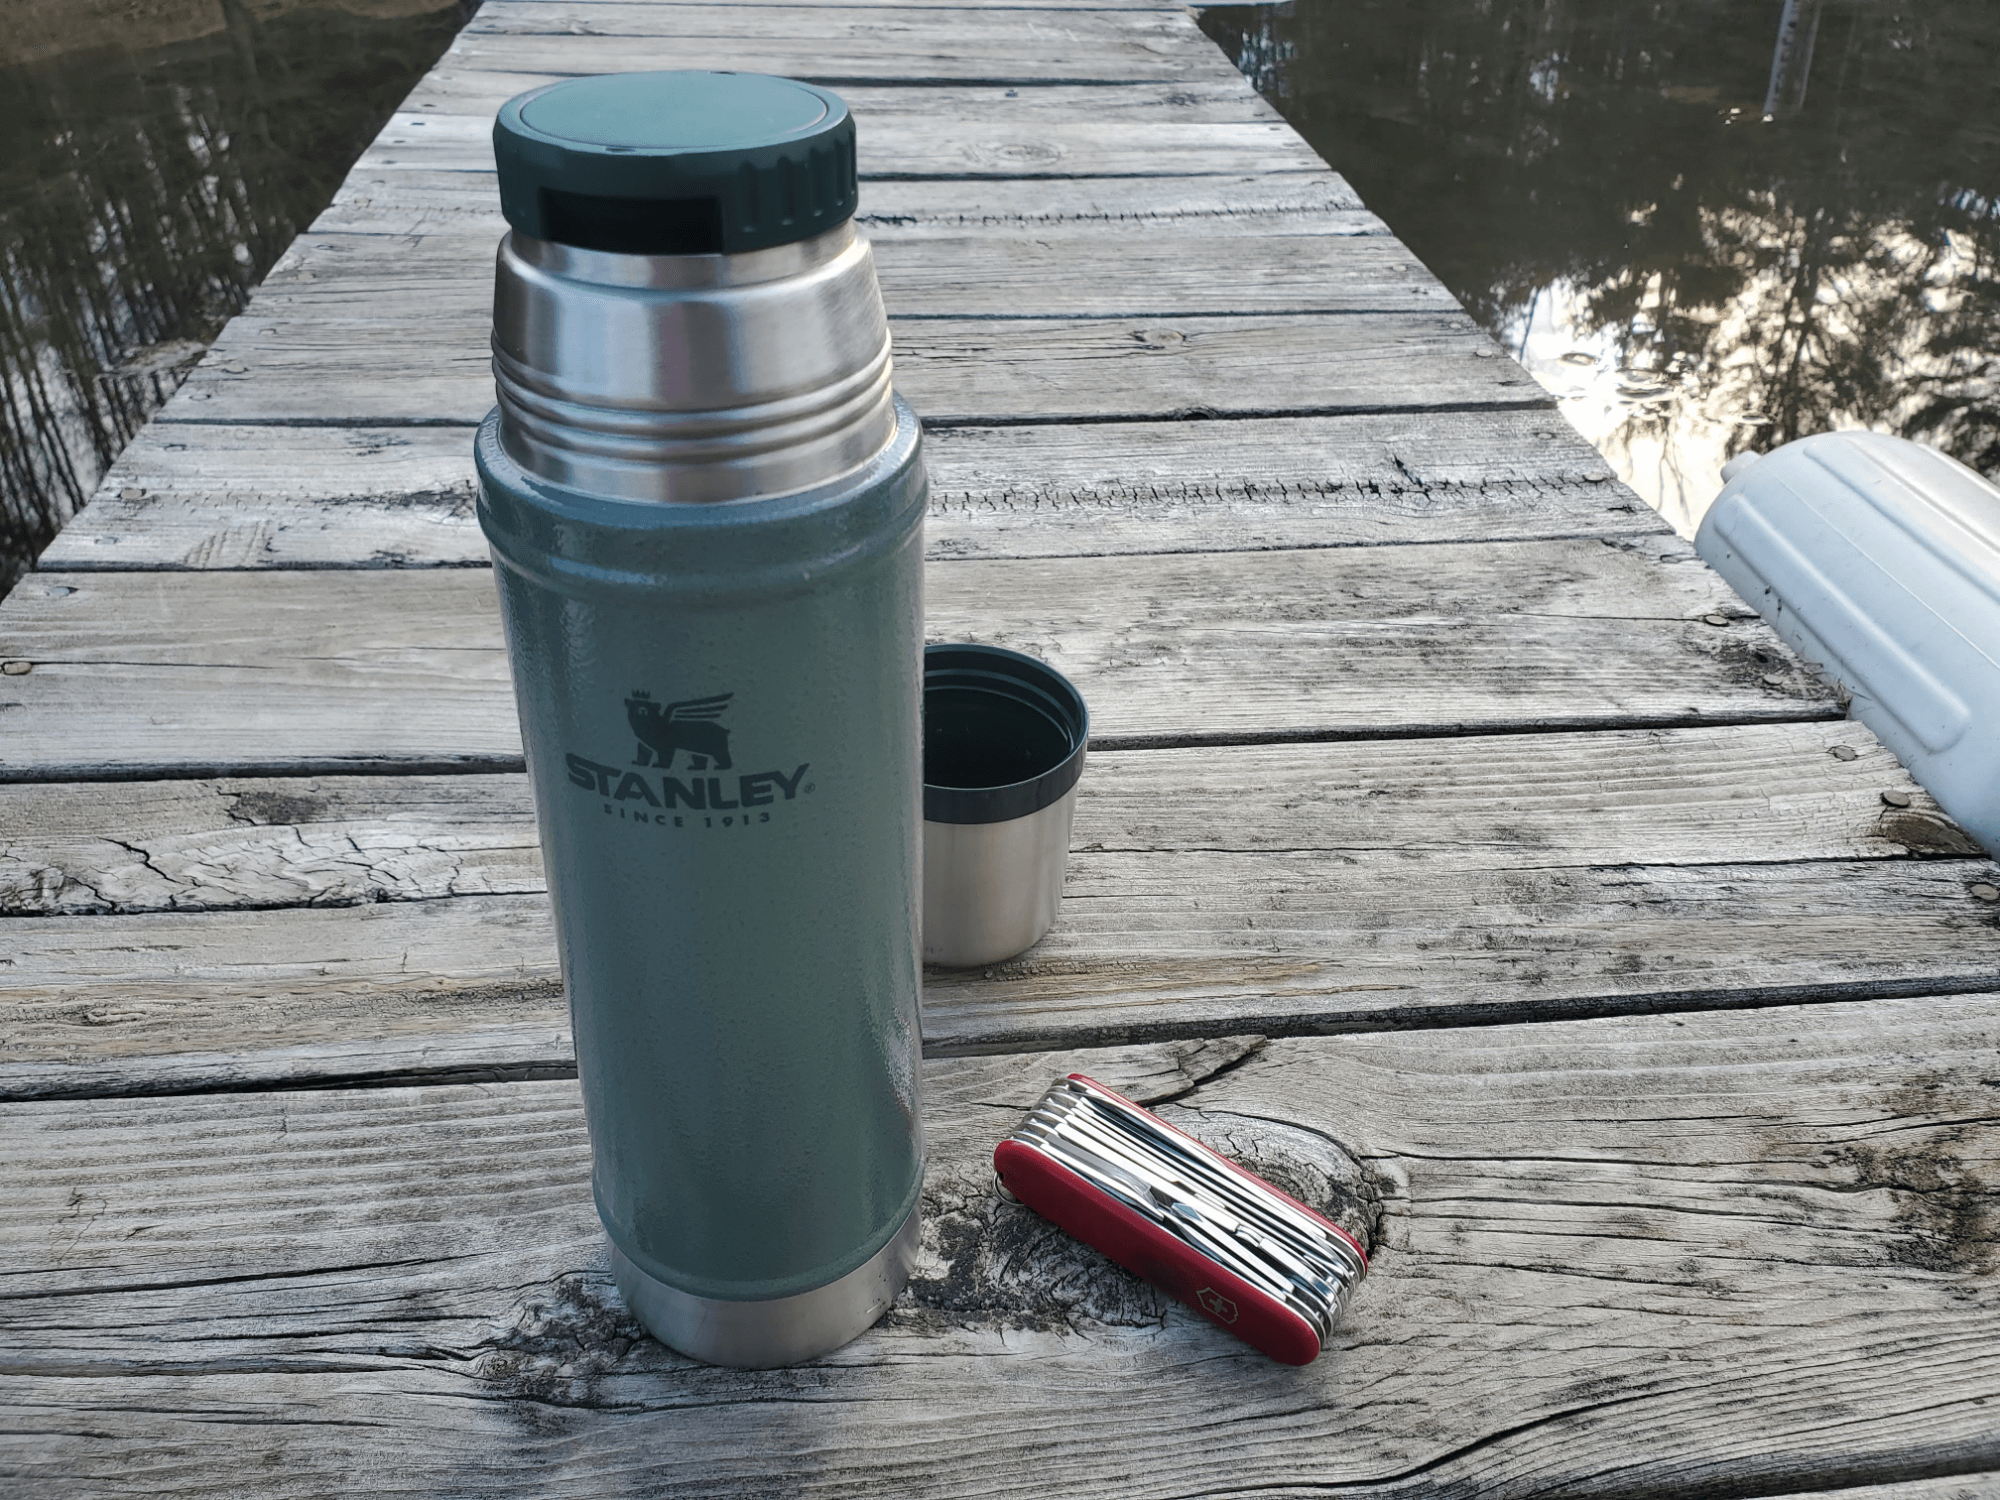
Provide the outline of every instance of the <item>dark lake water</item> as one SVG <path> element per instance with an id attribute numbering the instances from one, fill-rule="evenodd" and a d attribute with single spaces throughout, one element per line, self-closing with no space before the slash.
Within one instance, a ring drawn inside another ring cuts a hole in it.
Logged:
<path id="1" fill-rule="evenodd" d="M 1724 458 L 1830 428 L 1861 425 L 1920 439 L 2000 478 L 2000 3 L 1990 0 L 1382 0 L 1309 0 L 1296 4 L 1210 8 L 1201 23 L 1282 113 L 1476 316 L 1558 397 L 1566 414 L 1640 493 L 1685 531 L 1712 500 Z"/>
<path id="2" fill-rule="evenodd" d="M 477 0 L 150 0 L 145 6 L 88 4 L 81 0 L 9 0 L 0 52 L 0 340 L 0 593 L 90 493 L 106 465 L 165 398 L 277 257 L 328 202 L 349 167 L 475 8 Z"/>

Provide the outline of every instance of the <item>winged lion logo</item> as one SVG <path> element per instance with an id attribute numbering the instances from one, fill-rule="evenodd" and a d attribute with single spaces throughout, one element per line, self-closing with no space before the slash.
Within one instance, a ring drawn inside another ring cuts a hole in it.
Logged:
<path id="1" fill-rule="evenodd" d="M 662 704 L 655 702 L 646 690 L 637 690 L 625 702 L 630 726 L 639 741 L 633 763 L 641 767 L 656 764 L 663 770 L 671 769 L 676 750 L 688 751 L 690 769 L 730 769 L 729 730 L 717 722 L 734 693 L 724 693 L 702 698 Z"/>

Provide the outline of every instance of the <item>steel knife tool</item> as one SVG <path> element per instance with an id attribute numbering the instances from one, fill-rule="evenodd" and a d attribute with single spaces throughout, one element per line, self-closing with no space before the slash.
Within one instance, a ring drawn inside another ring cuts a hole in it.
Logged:
<path id="1" fill-rule="evenodd" d="M 1000 1190 L 1276 1360 L 1299 1366 L 1316 1359 L 1368 1265 L 1364 1247 L 1338 1225 L 1121 1095 L 1080 1073 L 1058 1079 L 1016 1132 L 997 1146 L 993 1163 Z"/>

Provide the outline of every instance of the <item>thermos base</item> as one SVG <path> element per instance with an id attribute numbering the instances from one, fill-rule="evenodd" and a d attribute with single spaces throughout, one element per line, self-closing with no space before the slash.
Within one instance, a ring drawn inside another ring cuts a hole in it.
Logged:
<path id="1" fill-rule="evenodd" d="M 694 1296 L 664 1284 L 632 1264 L 614 1244 L 610 1246 L 613 1274 L 631 1309 L 651 1334 L 669 1347 L 710 1364 L 759 1370 L 800 1363 L 830 1352 L 851 1341 L 878 1321 L 905 1285 L 919 1241 L 919 1212 L 915 1207 L 889 1242 L 862 1266 L 826 1285 L 791 1296 L 760 1300 L 715 1300 Z"/>

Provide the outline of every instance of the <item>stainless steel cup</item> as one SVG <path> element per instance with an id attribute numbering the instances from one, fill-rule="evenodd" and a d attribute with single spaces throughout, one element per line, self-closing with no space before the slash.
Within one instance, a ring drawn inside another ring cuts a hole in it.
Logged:
<path id="1" fill-rule="evenodd" d="M 1011 958 L 1038 942 L 1053 923 L 1059 905 L 1075 804 L 1088 738 L 1088 714 L 1080 693 L 1060 672 L 1022 653 L 985 644 L 932 644 L 925 651 L 924 704 L 923 954 L 926 964 L 967 968 Z"/>

